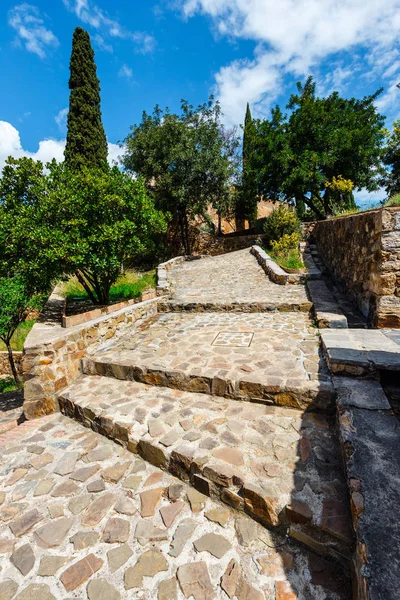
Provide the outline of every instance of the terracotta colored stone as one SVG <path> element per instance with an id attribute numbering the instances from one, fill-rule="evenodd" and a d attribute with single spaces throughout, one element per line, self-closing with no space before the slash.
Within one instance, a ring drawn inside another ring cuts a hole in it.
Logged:
<path id="1" fill-rule="evenodd" d="M 83 516 L 81 520 L 82 524 L 86 526 L 94 526 L 98 524 L 105 516 L 108 512 L 114 503 L 117 495 L 110 493 L 106 493 L 101 496 L 95 499 L 89 506 Z"/>
<path id="2" fill-rule="evenodd" d="M 278 499 L 269 497 L 263 490 L 252 485 L 245 485 L 243 490 L 245 507 L 246 512 L 257 517 L 269 525 L 274 526 L 278 525 L 279 519 L 276 507 Z"/>
<path id="3" fill-rule="evenodd" d="M 177 502 L 171 503 L 165 506 L 160 509 L 160 513 L 165 526 L 165 527 L 169 528 L 171 526 L 175 519 L 185 506 L 184 502 L 179 501 Z"/>
<path id="4" fill-rule="evenodd" d="M 112 483 L 118 483 L 125 473 L 131 463 L 129 461 L 124 463 L 118 463 L 111 467 L 106 468 L 101 474 L 101 477 L 106 481 Z"/>
<path id="5" fill-rule="evenodd" d="M 221 579 L 221 587 L 231 599 L 235 596 L 242 573 L 241 567 L 239 563 L 233 559 L 231 559 Z"/>
<path id="6" fill-rule="evenodd" d="M 163 474 L 160 470 L 159 472 L 155 471 L 157 472 L 152 473 L 145 481 L 143 485 L 145 487 L 149 487 L 153 485 L 157 485 L 163 478 Z"/>
<path id="7" fill-rule="evenodd" d="M 237 466 L 243 466 L 244 462 L 242 453 L 234 448 L 228 447 L 224 447 L 216 449 L 212 452 L 213 456 L 222 460 L 230 464 Z"/>
<path id="8" fill-rule="evenodd" d="M 89 554 L 89 555 L 75 563 L 63 572 L 60 578 L 67 592 L 73 591 L 74 590 L 86 581 L 103 566 L 103 560 L 97 557 L 93 554 Z"/>
<path id="9" fill-rule="evenodd" d="M 43 515 L 36 509 L 33 509 L 15 519 L 10 523 L 10 527 L 15 536 L 19 537 L 23 535 L 29 531 L 39 522 L 43 519 Z"/>
<path id="10" fill-rule="evenodd" d="M 14 471 L 10 478 L 9 478 L 5 484 L 5 486 L 12 486 L 16 483 L 26 475 L 28 471 L 28 469 L 24 468 L 18 468 L 14 470 Z"/>
<path id="11" fill-rule="evenodd" d="M 154 488 L 149 490 L 144 491 L 139 494 L 141 503 L 141 516 L 144 518 L 154 516 L 156 507 L 161 498 L 165 488 Z"/>
<path id="12" fill-rule="evenodd" d="M 275 584 L 276 600 L 297 600 L 297 594 L 293 592 L 293 589 L 288 581 L 277 581 Z"/>
<path id="13" fill-rule="evenodd" d="M 177 571 L 177 577 L 183 593 L 186 599 L 193 597 L 196 600 L 214 600 L 215 594 L 209 575 L 206 563 L 204 562 L 199 562 L 195 563 L 190 563 L 179 567 Z"/>
<path id="14" fill-rule="evenodd" d="M 84 467 L 74 472 L 70 475 L 70 478 L 76 481 L 83 482 L 84 482 L 91 477 L 100 469 L 100 465 L 92 465 L 94 466 Z"/>

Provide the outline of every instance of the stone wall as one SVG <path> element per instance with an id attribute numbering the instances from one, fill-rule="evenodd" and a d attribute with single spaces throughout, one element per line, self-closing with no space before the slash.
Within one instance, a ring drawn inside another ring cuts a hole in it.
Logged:
<path id="1" fill-rule="evenodd" d="M 247 248 L 252 248 L 262 236 L 259 234 L 245 235 L 227 236 L 217 237 L 202 231 L 194 238 L 192 245 L 192 255 L 208 255 L 215 256 Z"/>
<path id="2" fill-rule="evenodd" d="M 5 375 L 12 376 L 12 373 L 8 358 L 8 352 L 6 351 L 0 353 L 0 376 Z M 22 375 L 22 352 L 13 352 L 14 360 L 17 371 Z"/>
<path id="3" fill-rule="evenodd" d="M 349 295 L 357 304 L 372 326 L 380 328 L 400 328 L 400 207 L 393 207 L 365 212 L 318 222 L 315 226 L 312 235 L 321 258 L 334 279 L 345 287 Z"/>
<path id="4" fill-rule="evenodd" d="M 35 418 L 58 410 L 57 394 L 81 375 L 81 360 L 89 349 L 93 350 L 97 344 L 102 344 L 121 335 L 132 325 L 140 326 L 144 321 L 157 313 L 158 298 L 132 305 L 84 324 L 65 329 L 61 325 L 62 298 L 54 294 L 50 298 L 42 315 L 29 334 L 25 342 L 22 366 L 24 381 L 24 413 L 27 419 Z"/>

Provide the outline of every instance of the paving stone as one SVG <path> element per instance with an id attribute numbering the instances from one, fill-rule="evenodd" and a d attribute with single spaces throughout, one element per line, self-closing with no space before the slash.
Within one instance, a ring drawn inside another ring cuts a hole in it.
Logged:
<path id="1" fill-rule="evenodd" d="M 0 492 L 0 506 L 4 503 L 6 495 L 5 492 Z"/>
<path id="2" fill-rule="evenodd" d="M 257 524 L 249 518 L 240 517 L 236 519 L 235 524 L 236 533 L 240 544 L 245 547 L 248 547 L 257 537 Z"/>
<path id="3" fill-rule="evenodd" d="M 52 454 L 48 453 L 45 453 L 39 456 L 38 456 L 30 462 L 31 466 L 37 470 L 48 465 L 53 462 L 54 458 Z"/>
<path id="4" fill-rule="evenodd" d="M 133 554 L 133 552 L 128 544 L 124 544 L 108 551 L 107 554 L 109 568 L 111 573 L 115 572 L 123 566 L 129 559 Z"/>
<path id="5" fill-rule="evenodd" d="M 0 599 L 3 600 L 11 600 L 14 596 L 16 593 L 18 589 L 18 584 L 14 581 L 11 579 L 6 579 L 5 581 L 1 582 L 0 583 Z"/>
<path id="6" fill-rule="evenodd" d="M 97 462 L 104 461 L 112 457 L 113 451 L 111 445 L 103 445 L 95 449 L 90 451 L 85 457 L 88 462 Z"/>
<path id="7" fill-rule="evenodd" d="M 92 499 L 90 495 L 88 494 L 84 494 L 80 495 L 75 498 L 71 499 L 68 505 L 69 510 L 75 515 L 80 514 L 90 503 Z"/>
<path id="8" fill-rule="evenodd" d="M 100 469 L 99 465 L 92 465 L 94 466 L 85 467 L 81 468 L 76 471 L 73 472 L 70 476 L 70 478 L 76 481 L 83 482 L 87 481 L 90 477 L 91 477 Z"/>
<path id="9" fill-rule="evenodd" d="M 35 542 L 42 548 L 49 548 L 61 545 L 75 521 L 74 518 L 62 517 L 42 526 L 34 532 Z"/>
<path id="10" fill-rule="evenodd" d="M 91 493 L 97 493 L 105 490 L 106 488 L 104 481 L 102 479 L 89 483 L 86 487 L 87 491 Z"/>
<path id="11" fill-rule="evenodd" d="M 168 528 L 171 526 L 175 519 L 179 514 L 185 506 L 185 502 L 176 501 L 178 502 L 171 503 L 167 505 L 160 508 L 160 513 L 165 526 Z"/>
<path id="12" fill-rule="evenodd" d="M 157 600 L 177 600 L 177 581 L 175 577 L 161 581 L 158 588 Z"/>
<path id="13" fill-rule="evenodd" d="M 34 565 L 35 561 L 35 557 L 32 549 L 29 544 L 25 544 L 14 551 L 10 558 L 10 560 L 16 568 L 20 571 L 22 575 L 26 576 L 30 572 Z"/>
<path id="14" fill-rule="evenodd" d="M 118 483 L 128 469 L 130 465 L 129 461 L 124 463 L 118 463 L 111 467 L 106 468 L 101 474 L 101 477 L 107 482 L 114 483 Z"/>
<path id="15" fill-rule="evenodd" d="M 45 447 L 34 444 L 28 446 L 27 451 L 34 454 L 39 455 L 43 453 L 44 452 L 44 448 Z"/>
<path id="16" fill-rule="evenodd" d="M 92 580 L 88 583 L 87 590 L 87 595 L 89 600 L 119 600 L 121 597 L 120 592 L 105 579 L 103 577 L 98 579 Z"/>
<path id="17" fill-rule="evenodd" d="M 94 500 L 89 506 L 85 512 L 81 520 L 81 524 L 88 526 L 94 526 L 98 524 L 105 516 L 108 512 L 114 503 L 116 498 L 115 494 L 106 492 L 106 493 L 99 497 Z"/>
<path id="18" fill-rule="evenodd" d="M 114 507 L 114 509 L 116 512 L 130 516 L 134 515 L 138 513 L 138 511 L 135 505 L 132 501 L 132 500 L 128 498 L 125 495 L 120 497 Z"/>
<path id="19" fill-rule="evenodd" d="M 197 527 L 197 522 L 192 519 L 187 519 L 178 525 L 172 540 L 171 545 L 169 552 L 170 555 L 176 558 L 180 555 L 185 545 L 188 540 L 192 535 Z"/>
<path id="20" fill-rule="evenodd" d="M 60 579 L 64 586 L 67 592 L 73 591 L 87 580 L 103 566 L 103 559 L 97 557 L 93 554 L 89 554 L 89 555 L 73 564 L 64 571 L 60 577 Z"/>
<path id="21" fill-rule="evenodd" d="M 56 483 L 54 479 L 44 479 L 40 481 L 39 481 L 36 487 L 33 495 L 35 496 L 35 497 L 44 495 L 49 494 L 54 487 Z"/>
<path id="22" fill-rule="evenodd" d="M 108 543 L 123 543 L 127 541 L 129 537 L 130 525 L 128 520 L 122 519 L 118 517 L 112 517 L 107 523 L 105 527 L 103 532 L 102 541 Z"/>
<path id="23" fill-rule="evenodd" d="M 57 464 L 54 469 L 54 473 L 58 474 L 62 476 L 72 473 L 75 469 L 76 463 L 80 456 L 79 452 L 66 452 L 63 457 Z"/>
<path id="24" fill-rule="evenodd" d="M 80 489 L 76 483 L 72 481 L 65 481 L 54 489 L 51 494 L 52 497 L 65 497 L 74 496 L 78 494 Z"/>
<path id="25" fill-rule="evenodd" d="M 221 579 L 221 587 L 231 599 L 234 597 L 239 586 L 239 583 L 242 576 L 242 570 L 240 565 L 235 559 L 231 559 Z"/>
<path id="26" fill-rule="evenodd" d="M 143 479 L 139 476 L 136 476 L 132 475 L 125 478 L 122 484 L 124 488 L 129 489 L 135 491 L 138 489 Z"/>
<path id="27" fill-rule="evenodd" d="M 153 522 L 147 520 L 145 521 L 142 520 L 138 522 L 135 531 L 135 538 L 143 545 L 150 541 L 153 542 L 158 541 L 163 541 L 168 539 L 168 532 L 164 529 L 155 526 Z"/>
<path id="28" fill-rule="evenodd" d="M 156 471 L 147 477 L 143 484 L 144 487 L 150 487 L 158 484 L 162 481 L 163 477 L 163 472 L 161 471 Z"/>
<path id="29" fill-rule="evenodd" d="M 221 508 L 215 508 L 217 509 L 212 509 L 206 512 L 205 513 L 205 517 L 209 520 L 213 522 L 217 523 L 224 527 L 227 523 L 228 523 L 230 514 L 229 510 L 228 510 Z"/>
<path id="30" fill-rule="evenodd" d="M 177 571 L 177 577 L 183 593 L 186 599 L 193 597 L 196 600 L 213 600 L 215 597 L 215 593 L 211 582 L 206 563 L 204 562 L 197 562 L 180 566 Z"/>
<path id="31" fill-rule="evenodd" d="M 177 430 L 171 430 L 165 435 L 160 439 L 160 443 L 166 447 L 170 447 L 171 446 L 181 437 L 181 433 Z"/>
<path id="32" fill-rule="evenodd" d="M 147 517 L 154 516 L 156 507 L 161 498 L 165 488 L 154 488 L 149 490 L 144 491 L 139 494 L 141 503 L 141 515 L 143 518 Z"/>
<path id="33" fill-rule="evenodd" d="M 74 546 L 75 551 L 90 547 L 95 545 L 98 541 L 100 536 L 98 532 L 86 532 L 83 531 L 75 533 L 70 539 L 70 541 Z"/>
<path id="34" fill-rule="evenodd" d="M 39 522 L 43 519 L 43 515 L 36 509 L 33 509 L 14 519 L 10 524 L 10 528 L 15 536 L 20 537 L 29 531 Z"/>
<path id="35" fill-rule="evenodd" d="M 33 583 L 29 585 L 21 592 L 15 598 L 15 600 L 57 600 L 55 596 L 52 594 L 48 585 L 39 583 Z"/>
<path id="36" fill-rule="evenodd" d="M 16 541 L 15 539 L 9 538 L 0 538 L 0 554 L 6 554 L 12 552 L 14 548 Z"/>
<path id="37" fill-rule="evenodd" d="M 277 581 L 275 585 L 276 600 L 297 600 L 298 596 L 293 590 L 291 584 L 287 581 Z"/>
<path id="38" fill-rule="evenodd" d="M 12 501 L 15 502 L 24 499 L 31 489 L 35 486 L 35 482 L 26 482 L 21 484 L 14 487 L 12 493 Z"/>
<path id="39" fill-rule="evenodd" d="M 54 576 L 57 571 L 69 560 L 67 557 L 57 556 L 43 556 L 41 559 L 39 568 L 38 572 L 39 576 L 48 577 Z"/>
<path id="40" fill-rule="evenodd" d="M 245 581 L 244 577 L 242 577 L 239 584 L 237 591 L 236 590 L 238 600 L 264 600 L 265 598 L 264 594 L 259 591 Z"/>
<path id="41" fill-rule="evenodd" d="M 184 487 L 182 484 L 176 483 L 178 484 L 173 484 L 169 486 L 168 491 L 168 496 L 170 500 L 174 502 L 180 499 L 184 491 Z"/>
<path id="42" fill-rule="evenodd" d="M 7 486 L 12 486 L 25 476 L 28 472 L 28 469 L 24 468 L 17 468 L 10 477 L 5 484 Z"/>
<path id="43" fill-rule="evenodd" d="M 151 549 L 141 555 L 135 565 L 135 566 L 128 568 L 124 575 L 125 589 L 129 590 L 133 588 L 138 588 L 142 587 L 144 577 L 153 577 L 159 573 L 168 570 L 168 564 L 164 556 L 160 550 L 156 549 Z"/>
<path id="44" fill-rule="evenodd" d="M 225 447 L 216 449 L 212 452 L 213 456 L 214 456 L 228 463 L 236 466 L 240 466 L 244 464 L 243 454 L 239 451 L 234 448 L 228 447 Z"/>
<path id="45" fill-rule="evenodd" d="M 196 490 L 190 488 L 187 492 L 187 497 L 189 501 L 192 512 L 197 513 L 204 509 L 205 505 L 206 505 L 207 497 Z"/>
<path id="46" fill-rule="evenodd" d="M 228 540 L 224 537 L 217 534 L 211 533 L 207 533 L 200 538 L 194 542 L 194 546 L 197 552 L 201 552 L 206 551 L 208 552 L 217 558 L 222 558 L 231 547 L 231 545 Z"/>

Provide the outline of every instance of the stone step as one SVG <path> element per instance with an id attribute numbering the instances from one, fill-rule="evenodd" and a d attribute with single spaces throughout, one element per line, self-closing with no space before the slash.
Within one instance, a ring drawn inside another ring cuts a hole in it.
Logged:
<path id="1" fill-rule="evenodd" d="M 281 313 L 279 319 L 268 313 L 247 314 L 225 313 L 169 313 L 160 315 L 149 323 L 145 329 L 127 334 L 112 346 L 101 349 L 83 359 L 83 369 L 86 374 L 107 376 L 188 391 L 205 393 L 241 400 L 248 400 L 303 409 L 307 407 L 323 410 L 333 409 L 333 389 L 329 373 L 323 359 L 319 354 L 319 338 L 307 315 L 300 313 Z"/>
<path id="2" fill-rule="evenodd" d="M 220 397 L 150 386 L 131 381 L 122 381 L 100 376 L 84 376 L 59 395 L 60 410 L 66 415 L 121 444 L 151 463 L 188 482 L 201 493 L 217 498 L 271 528 L 287 528 L 288 535 L 322 553 L 341 559 L 349 559 L 352 543 L 352 536 L 346 488 L 334 423 L 320 414 L 231 400 Z"/>
<path id="3" fill-rule="evenodd" d="M 240 300 L 236 301 L 225 302 L 217 300 L 202 301 L 196 301 L 193 297 L 192 299 L 172 300 L 163 300 L 158 303 L 158 311 L 161 313 L 178 312 L 228 312 L 249 313 L 277 312 L 301 312 L 308 313 L 312 308 L 312 302 L 304 298 L 291 298 L 290 294 L 287 294 L 287 298 L 283 299 L 267 301 L 257 301 L 253 302 Z"/>
<path id="4" fill-rule="evenodd" d="M 336 301 L 332 293 L 328 288 L 326 284 L 323 280 L 318 280 L 316 281 L 308 281 L 307 284 L 308 290 L 313 302 L 313 311 L 319 328 L 324 328 L 339 329 L 348 328 L 347 320 L 345 316 Z"/>

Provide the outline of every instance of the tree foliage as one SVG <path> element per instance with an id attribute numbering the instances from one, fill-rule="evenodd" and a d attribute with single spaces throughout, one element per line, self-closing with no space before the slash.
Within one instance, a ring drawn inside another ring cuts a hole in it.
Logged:
<path id="1" fill-rule="evenodd" d="M 295 202 L 301 214 L 304 205 L 319 218 L 324 218 L 340 208 L 350 208 L 354 203 L 353 191 L 341 192 L 332 188 L 333 178 L 345 180 L 357 190 L 365 188 L 369 191 L 377 190 L 382 173 L 381 154 L 384 138 L 384 119 L 377 111 L 374 103 L 380 92 L 359 100 L 354 98 L 344 99 L 335 92 L 325 98 L 317 98 L 313 79 L 309 78 L 304 85 L 298 83 L 298 93 L 291 97 L 287 108 L 292 112 L 285 116 L 278 107 L 274 108 L 270 120 L 256 121 L 254 133 L 251 140 L 252 149 L 249 167 L 249 176 L 253 178 L 260 193 L 271 199 Z"/>
<path id="2" fill-rule="evenodd" d="M 232 189 L 237 167 L 236 152 L 237 140 L 234 132 L 225 132 L 221 124 L 221 108 L 211 97 L 208 102 L 195 108 L 183 100 L 180 114 L 175 114 L 156 106 L 152 114 L 144 112 L 141 124 L 131 127 L 131 132 L 125 140 L 126 150 L 123 163 L 127 171 L 143 176 L 148 191 L 154 198 L 158 207 L 171 213 L 178 226 L 185 252 L 190 255 L 189 225 L 196 217 L 205 215 L 208 207 L 212 205 L 220 216 L 228 211 L 232 202 Z"/>
<path id="3" fill-rule="evenodd" d="M 400 120 L 393 122 L 393 130 L 391 134 L 387 131 L 386 133 L 387 139 L 387 144 L 383 153 L 383 162 L 389 167 L 389 171 L 384 178 L 382 182 L 390 198 L 400 193 Z"/>
<path id="4" fill-rule="evenodd" d="M 97 77 L 95 60 L 89 34 L 83 29 L 79 27 L 74 30 L 70 66 L 70 77 L 69 81 L 70 97 L 65 154 L 66 165 L 72 170 L 92 167 L 101 168 L 106 163 L 108 152 L 107 142 L 101 118 L 100 99 L 100 85 Z"/>
<path id="5" fill-rule="evenodd" d="M 252 117 L 249 103 L 247 103 L 245 119 L 243 129 L 242 160 L 242 180 L 235 211 L 237 219 L 242 220 L 247 220 L 251 222 L 257 217 L 257 204 L 258 200 L 256 183 L 252 175 L 251 168 L 251 155 L 253 148 L 253 140 L 255 132 L 255 126 Z"/>

